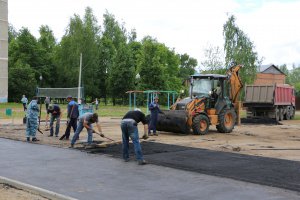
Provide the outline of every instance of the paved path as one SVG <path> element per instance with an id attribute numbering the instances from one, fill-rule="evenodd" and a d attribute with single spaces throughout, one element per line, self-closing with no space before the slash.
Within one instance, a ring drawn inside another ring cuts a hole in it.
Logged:
<path id="1" fill-rule="evenodd" d="M 256 199 L 269 200 L 273 199 L 280 200 L 295 200 L 300 198 L 300 194 L 296 192 L 238 181 L 191 172 L 153 165 L 138 166 L 134 161 L 125 164 L 122 160 L 99 154 L 90 154 L 70 149 L 57 148 L 48 146 L 2 139 L 0 139 L 0 175 L 12 179 L 76 198 L 84 200 L 115 199 L 141 199 L 145 200 L 150 199 L 182 199 L 186 200 L 193 199 L 228 200 L 251 200 Z"/>

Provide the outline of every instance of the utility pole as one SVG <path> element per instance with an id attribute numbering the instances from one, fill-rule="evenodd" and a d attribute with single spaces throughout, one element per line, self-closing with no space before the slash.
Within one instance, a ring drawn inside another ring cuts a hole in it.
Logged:
<path id="1" fill-rule="evenodd" d="M 82 52 L 80 55 L 80 60 L 79 75 L 78 90 L 78 101 L 80 97 L 81 99 L 81 92 L 80 94 L 81 90 L 80 92 L 81 87 L 80 89 L 81 85 L 81 78 L 82 64 Z"/>

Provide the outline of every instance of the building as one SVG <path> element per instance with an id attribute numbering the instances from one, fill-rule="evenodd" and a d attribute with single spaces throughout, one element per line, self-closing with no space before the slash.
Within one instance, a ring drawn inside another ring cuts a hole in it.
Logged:
<path id="1" fill-rule="evenodd" d="M 272 64 L 268 65 L 263 65 L 259 66 L 258 71 L 256 78 L 255 82 L 254 80 L 254 85 L 258 85 L 273 84 L 277 83 L 278 84 L 285 84 L 285 78 L 286 76 L 279 68 Z"/>
<path id="2" fill-rule="evenodd" d="M 8 0 L 0 0 L 0 103 L 7 102 L 8 96 Z"/>

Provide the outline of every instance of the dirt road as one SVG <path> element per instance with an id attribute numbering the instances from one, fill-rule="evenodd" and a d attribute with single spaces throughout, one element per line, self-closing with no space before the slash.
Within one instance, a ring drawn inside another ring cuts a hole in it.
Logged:
<path id="1" fill-rule="evenodd" d="M 214 127 L 211 127 L 209 133 L 203 136 L 191 135 L 182 135 L 173 133 L 161 132 L 160 131 L 159 136 L 152 136 L 147 140 L 151 141 L 169 144 L 173 144 L 182 146 L 207 149 L 219 151 L 230 152 L 267 157 L 277 158 L 300 161 L 300 122 L 296 120 L 291 120 L 289 121 L 282 121 L 283 125 L 256 125 L 244 124 L 240 126 L 236 126 L 233 132 L 229 134 L 218 133 Z M 21 124 L 22 120 L 15 120 L 12 125 L 11 120 L 2 120 L 0 127 L 0 137 L 18 140 L 25 141 L 25 126 Z M 99 118 L 105 135 L 115 140 L 120 141 L 121 139 L 121 133 L 119 125 L 120 121 L 120 118 Z M 48 137 L 49 131 L 44 131 L 44 135 L 38 133 L 37 137 L 41 140 L 37 143 L 61 147 L 68 147 L 71 141 L 61 141 L 54 137 Z M 94 135 L 94 140 L 103 141 L 110 143 L 109 141 L 95 134 Z M 85 129 L 80 136 L 80 140 L 86 141 L 87 135 Z M 60 130 L 60 136 L 64 133 L 66 126 L 64 122 L 62 122 Z M 143 126 L 139 125 L 140 134 L 143 130 Z M 41 124 L 41 129 L 44 129 L 43 124 Z M 74 134 L 71 131 L 71 136 Z M 80 146 L 80 144 L 75 145 Z"/>

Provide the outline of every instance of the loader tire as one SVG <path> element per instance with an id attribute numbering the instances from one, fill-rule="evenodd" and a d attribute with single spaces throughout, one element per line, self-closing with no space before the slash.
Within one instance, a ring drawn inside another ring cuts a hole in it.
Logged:
<path id="1" fill-rule="evenodd" d="M 209 128 L 209 118 L 205 115 L 201 114 L 196 116 L 193 118 L 192 128 L 193 130 L 193 134 L 198 135 L 204 135 L 208 132 Z"/>
<path id="2" fill-rule="evenodd" d="M 217 128 L 218 132 L 223 133 L 231 133 L 234 128 L 236 121 L 236 113 L 234 109 L 232 108 L 230 109 L 225 109 L 221 111 L 218 118 L 219 118 L 219 124 L 215 127 Z"/>

